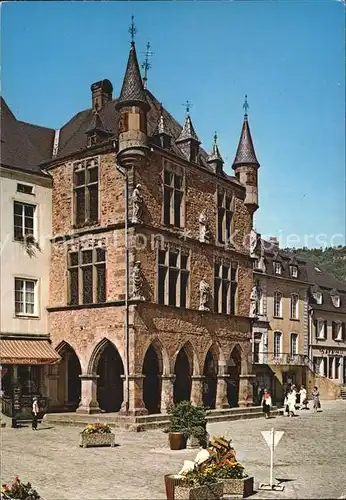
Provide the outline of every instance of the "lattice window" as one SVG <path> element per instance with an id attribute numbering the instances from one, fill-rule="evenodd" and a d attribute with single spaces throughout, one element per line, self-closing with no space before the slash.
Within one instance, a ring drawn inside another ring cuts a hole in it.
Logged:
<path id="1" fill-rule="evenodd" d="M 98 187 L 99 177 L 98 158 L 92 158 L 85 160 L 76 162 L 74 165 L 74 179 L 73 183 L 74 187 L 75 226 L 81 226 L 88 223 L 94 223 L 98 222 L 99 216 L 99 198 Z"/>
<path id="2" fill-rule="evenodd" d="M 102 248 L 91 249 L 69 252 L 68 257 L 69 289 L 69 304 L 72 305 L 98 303 L 102 303 L 106 301 L 106 251 Z"/>

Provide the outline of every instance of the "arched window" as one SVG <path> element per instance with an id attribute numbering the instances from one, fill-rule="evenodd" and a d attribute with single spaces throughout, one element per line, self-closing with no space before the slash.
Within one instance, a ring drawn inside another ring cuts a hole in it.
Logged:
<path id="1" fill-rule="evenodd" d="M 282 317 L 282 293 L 278 291 L 274 292 L 274 317 Z"/>
<path id="2" fill-rule="evenodd" d="M 279 331 L 275 331 L 274 334 L 274 357 L 276 358 L 280 356 L 282 352 L 282 333 Z"/>

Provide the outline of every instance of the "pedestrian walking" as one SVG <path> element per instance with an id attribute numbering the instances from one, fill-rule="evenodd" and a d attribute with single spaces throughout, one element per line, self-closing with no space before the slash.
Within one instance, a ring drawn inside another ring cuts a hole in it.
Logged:
<path id="1" fill-rule="evenodd" d="M 307 392 L 304 386 L 305 385 L 301 385 L 299 393 L 300 395 L 300 409 L 307 409 Z"/>
<path id="2" fill-rule="evenodd" d="M 264 415 L 265 413 L 265 418 L 269 418 L 270 414 L 271 407 L 272 405 L 272 401 L 270 393 L 266 390 L 268 389 L 264 389 L 264 391 L 261 403 L 263 410 Z"/>
<path id="3" fill-rule="evenodd" d="M 284 401 L 284 410 L 283 415 L 285 416 L 289 416 L 289 411 L 288 398 L 288 394 L 289 390 L 287 388 L 286 391 Z"/>
<path id="4" fill-rule="evenodd" d="M 294 405 L 296 405 L 297 399 L 297 389 L 295 384 L 293 384 L 291 388 L 292 393 L 294 396 Z M 293 399 L 293 396 L 292 397 Z"/>
<path id="5" fill-rule="evenodd" d="M 32 430 L 37 430 L 38 418 L 39 409 L 37 397 L 35 397 L 33 398 L 32 411 Z"/>
<path id="6" fill-rule="evenodd" d="M 318 388 L 315 386 L 312 393 L 313 401 L 313 408 L 314 412 L 317 412 L 318 409 L 321 408 L 319 393 Z"/>
<path id="7" fill-rule="evenodd" d="M 288 411 L 289 416 L 291 417 L 296 415 L 295 412 L 296 395 L 295 391 L 291 390 L 290 390 L 287 395 L 287 399 Z"/>

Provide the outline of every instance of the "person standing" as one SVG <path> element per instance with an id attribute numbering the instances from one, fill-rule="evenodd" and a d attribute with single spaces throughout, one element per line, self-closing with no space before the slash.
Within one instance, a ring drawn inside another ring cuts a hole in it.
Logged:
<path id="1" fill-rule="evenodd" d="M 297 393 L 296 386 L 294 383 L 291 388 L 292 393 L 294 396 L 294 406 L 296 405 L 297 399 Z M 293 399 L 293 396 L 292 397 Z"/>
<path id="2" fill-rule="evenodd" d="M 290 390 L 287 395 L 287 399 L 288 411 L 290 417 L 295 416 L 295 410 L 296 396 L 296 392 L 292 390 Z"/>
<path id="3" fill-rule="evenodd" d="M 33 398 L 32 411 L 32 430 L 37 430 L 38 418 L 39 409 L 37 397 L 35 397 Z"/>
<path id="4" fill-rule="evenodd" d="M 269 418 L 270 414 L 271 407 L 272 405 L 272 401 L 271 396 L 267 390 L 268 389 L 264 389 L 264 392 L 261 403 L 263 410 L 264 415 L 265 413 L 265 418 Z"/>
<path id="5" fill-rule="evenodd" d="M 318 412 L 316 411 L 321 407 L 319 393 L 318 388 L 315 386 L 312 393 L 313 401 L 313 408 L 314 412 Z"/>
<path id="6" fill-rule="evenodd" d="M 299 393 L 300 395 L 300 409 L 302 410 L 303 408 L 307 409 L 307 392 L 304 386 L 305 385 L 301 385 Z"/>

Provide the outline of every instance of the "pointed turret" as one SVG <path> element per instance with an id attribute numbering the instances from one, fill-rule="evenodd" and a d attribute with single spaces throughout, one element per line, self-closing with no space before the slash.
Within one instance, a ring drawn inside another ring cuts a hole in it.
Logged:
<path id="1" fill-rule="evenodd" d="M 94 112 L 90 123 L 85 133 L 87 136 L 87 146 L 89 147 L 94 145 L 99 142 L 101 142 L 112 136 L 112 132 L 111 132 L 105 127 L 99 114 L 96 106 L 96 111 Z"/>
<path id="2" fill-rule="evenodd" d="M 196 133 L 193 126 L 191 118 L 189 112 L 189 108 L 190 104 L 187 101 L 186 107 L 187 111 L 183 128 L 177 140 L 176 139 L 176 143 L 187 160 L 194 162 L 196 162 L 198 157 L 199 149 L 200 142 Z"/>
<path id="3" fill-rule="evenodd" d="M 258 209 L 258 190 L 257 171 L 260 165 L 257 159 L 251 135 L 248 119 L 248 115 L 247 111 L 249 107 L 246 95 L 243 107 L 245 111 L 243 124 L 240 138 L 234 162 L 232 167 L 235 171 L 235 175 L 241 183 L 245 185 L 246 189 L 246 194 L 245 203 L 252 214 Z"/>
<path id="4" fill-rule="evenodd" d="M 213 168 L 214 172 L 219 174 L 222 170 L 223 164 L 224 162 L 219 150 L 217 143 L 217 133 L 215 132 L 214 136 L 214 140 L 211 154 L 208 156 L 207 163 Z"/>
<path id="5" fill-rule="evenodd" d="M 118 111 L 118 123 L 119 143 L 118 160 L 124 166 L 133 166 L 137 163 L 145 159 L 147 149 L 147 113 L 150 108 L 143 85 L 136 53 L 135 44 L 132 39 L 126 70 L 120 95 L 115 106 Z"/>
<path id="6" fill-rule="evenodd" d="M 162 104 L 160 106 L 160 113 L 158 122 L 154 132 L 153 137 L 155 141 L 158 145 L 164 149 L 170 149 L 171 143 L 171 139 L 172 137 L 167 127 L 167 125 Z"/>

